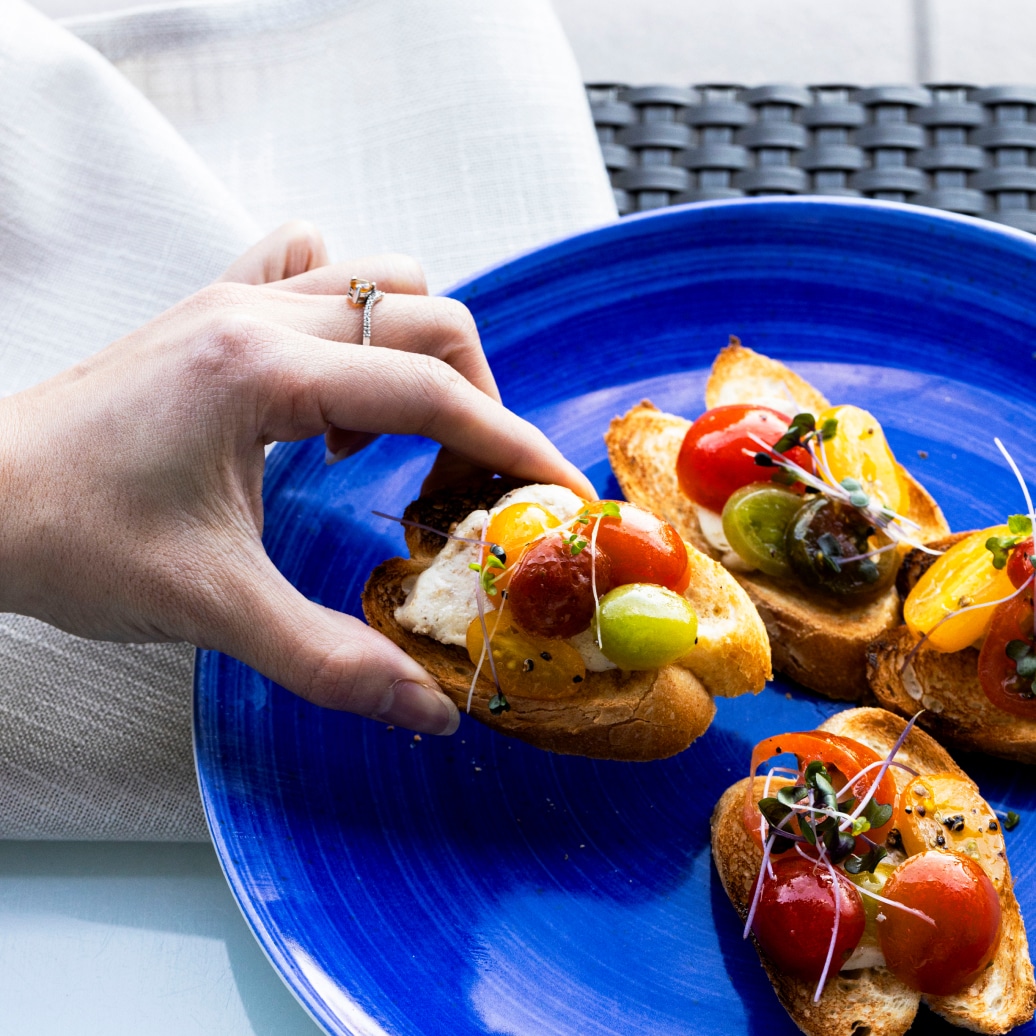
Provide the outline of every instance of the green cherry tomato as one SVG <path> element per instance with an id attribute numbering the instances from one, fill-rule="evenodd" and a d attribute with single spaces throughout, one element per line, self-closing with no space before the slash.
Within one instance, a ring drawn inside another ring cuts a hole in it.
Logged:
<path id="1" fill-rule="evenodd" d="M 857 509 L 848 504 L 820 495 L 802 505 L 788 526 L 785 543 L 788 559 L 795 574 L 806 587 L 844 598 L 872 596 L 888 588 L 894 581 L 901 557 L 895 548 L 874 554 L 875 547 L 889 542 L 879 536 Z"/>
<path id="2" fill-rule="evenodd" d="M 743 487 L 731 495 L 723 509 L 722 516 L 724 534 L 734 551 L 746 562 L 768 575 L 781 578 L 791 577 L 792 571 L 785 549 L 785 537 L 789 522 L 803 504 L 802 495 L 767 483 L 757 482 Z"/>
<path id="3" fill-rule="evenodd" d="M 673 662 L 687 654 L 694 645 L 697 634 L 697 617 L 690 603 L 679 594 L 655 584 L 635 583 L 615 588 L 601 598 L 594 629 L 599 629 L 602 653 L 623 670 L 655 669 Z"/>

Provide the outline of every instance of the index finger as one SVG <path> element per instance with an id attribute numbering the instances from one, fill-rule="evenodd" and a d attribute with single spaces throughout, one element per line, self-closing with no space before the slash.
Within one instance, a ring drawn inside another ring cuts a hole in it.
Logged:
<path id="1" fill-rule="evenodd" d="M 291 392 L 283 393 L 284 379 L 278 376 L 271 381 L 276 391 L 267 397 L 262 432 L 269 439 L 296 439 L 323 431 L 329 425 L 358 432 L 416 434 L 436 440 L 456 456 L 478 467 L 530 480 L 565 485 L 585 498 L 595 499 L 596 493 L 581 471 L 565 459 L 544 433 L 481 391 L 449 365 L 433 357 L 415 353 L 387 351 L 327 342 L 301 333 L 293 338 L 289 361 Z"/>

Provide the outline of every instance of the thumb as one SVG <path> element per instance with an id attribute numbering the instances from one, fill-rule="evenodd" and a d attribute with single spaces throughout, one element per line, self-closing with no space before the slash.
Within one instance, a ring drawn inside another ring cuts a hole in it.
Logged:
<path id="1" fill-rule="evenodd" d="M 251 572 L 240 594 L 224 595 L 217 647 L 316 705 L 346 711 L 429 734 L 453 734 L 459 725 L 459 713 L 453 702 L 440 690 L 431 676 L 394 643 L 356 618 L 315 604 L 294 589 L 264 556 L 266 571 L 258 577 Z"/>

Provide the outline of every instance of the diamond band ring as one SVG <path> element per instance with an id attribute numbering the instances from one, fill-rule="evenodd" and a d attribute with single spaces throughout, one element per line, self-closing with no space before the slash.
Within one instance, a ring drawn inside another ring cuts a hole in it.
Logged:
<path id="1" fill-rule="evenodd" d="M 350 282 L 349 292 L 347 296 L 351 304 L 355 306 L 363 306 L 362 343 L 365 347 L 370 345 L 371 329 L 371 314 L 374 305 L 384 297 L 385 293 L 377 289 L 376 283 L 353 277 Z"/>

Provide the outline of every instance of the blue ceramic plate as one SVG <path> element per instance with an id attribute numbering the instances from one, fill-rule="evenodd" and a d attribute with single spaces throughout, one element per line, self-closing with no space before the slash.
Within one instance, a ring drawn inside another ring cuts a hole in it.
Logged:
<path id="1" fill-rule="evenodd" d="M 757 696 L 719 701 L 716 721 L 704 737 L 676 759 L 647 764 L 600 762 L 542 753 L 466 720 L 455 738 L 418 740 L 406 732 L 311 707 L 230 658 L 208 653 L 199 661 L 196 703 L 197 764 L 212 834 L 234 893 L 268 956 L 298 998 L 329 1033 L 559 1036 L 793 1032 L 710 866 L 708 816 L 721 790 L 745 773 L 752 742 L 772 733 L 813 727 L 837 707 L 779 681 Z M 601 437 L 609 419 L 644 398 L 687 416 L 701 412 L 705 372 L 732 332 L 748 346 L 788 361 L 836 401 L 854 401 L 879 415 L 894 450 L 935 494 L 954 529 L 993 524 L 1024 505 L 991 440 L 1002 437 L 1036 486 L 1036 239 L 989 225 L 904 206 L 803 199 L 720 203 L 649 214 L 557 243 L 485 273 L 454 291 L 474 312 L 507 404 L 542 427 L 607 495 L 616 495 Z M 377 562 L 404 550 L 399 528 L 371 515 L 371 508 L 400 514 L 432 461 L 428 442 L 390 438 L 327 470 L 320 441 L 278 447 L 271 456 L 266 486 L 268 550 L 292 582 L 315 601 L 357 614 L 364 577 Z M 1008 842 L 1023 910 L 1036 919 L 1036 808 L 1033 771 L 1023 767 L 965 758 L 991 803 L 1023 815 Z"/>

